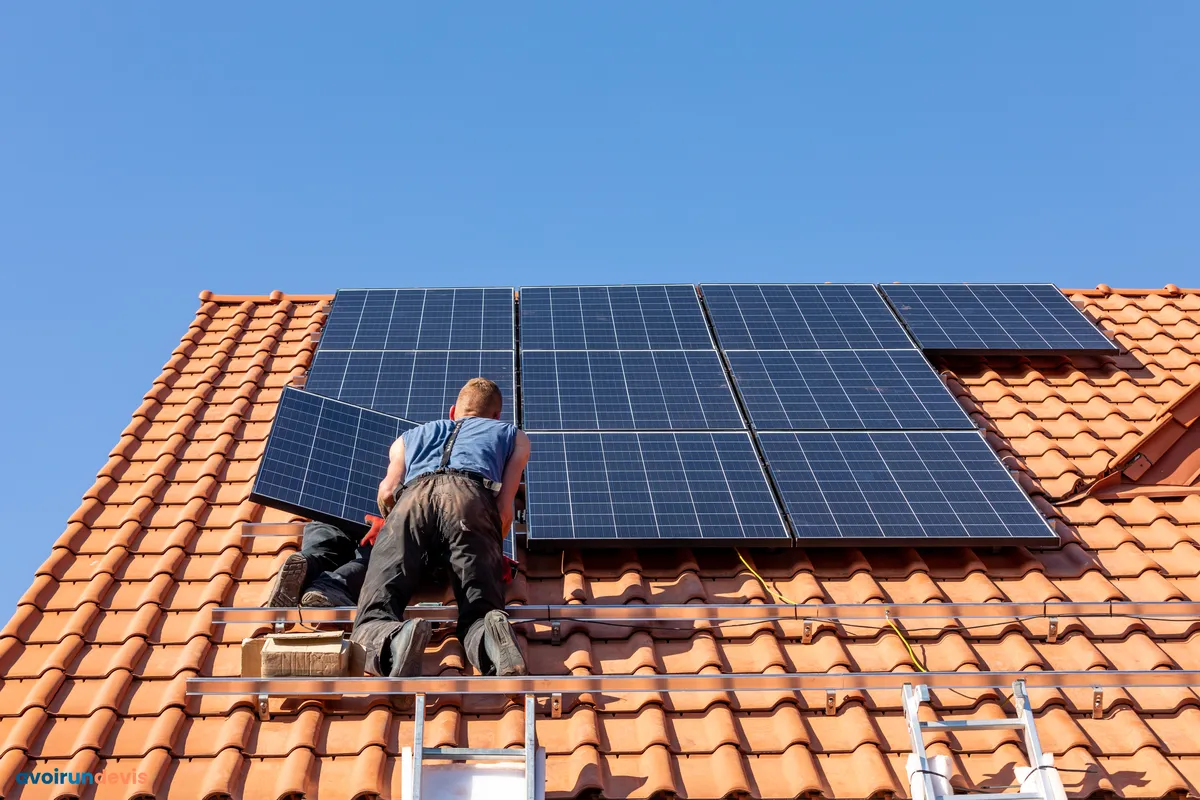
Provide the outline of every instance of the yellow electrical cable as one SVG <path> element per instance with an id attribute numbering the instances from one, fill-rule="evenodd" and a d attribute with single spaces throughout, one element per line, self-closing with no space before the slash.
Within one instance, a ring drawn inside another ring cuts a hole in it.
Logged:
<path id="1" fill-rule="evenodd" d="M 898 627 L 893 619 L 889 615 L 888 622 L 892 628 L 900 638 L 906 649 L 916 669 L 921 672 L 928 672 L 925 666 L 918 659 L 912 647 Z"/>
<path id="2" fill-rule="evenodd" d="M 779 603 L 790 605 L 798 605 L 772 588 L 768 582 L 751 566 L 739 549 L 734 549 L 743 564 L 751 573 L 754 577 L 758 579 L 769 594 Z M 891 627 L 900 638 L 906 649 L 915 668 L 921 672 L 928 672 L 927 668 L 921 663 L 912 647 L 892 618 L 888 616 L 888 622 Z"/>
<path id="3" fill-rule="evenodd" d="M 747 561 L 739 549 L 735 548 L 735 551 L 743 564 L 762 584 L 766 590 L 777 602 L 789 605 L 798 605 L 773 589 L 768 583 Z"/>

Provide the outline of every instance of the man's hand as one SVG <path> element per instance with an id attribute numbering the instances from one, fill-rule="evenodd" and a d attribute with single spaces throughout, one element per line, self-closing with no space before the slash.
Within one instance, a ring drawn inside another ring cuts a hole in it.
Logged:
<path id="1" fill-rule="evenodd" d="M 382 483 L 378 491 L 377 502 L 382 517 L 386 518 L 390 513 L 395 504 L 394 496 L 391 492 L 385 491 L 386 488 Z"/>

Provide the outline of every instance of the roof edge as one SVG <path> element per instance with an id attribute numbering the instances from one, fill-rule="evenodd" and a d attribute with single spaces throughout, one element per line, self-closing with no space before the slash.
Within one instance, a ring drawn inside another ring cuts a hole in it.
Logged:
<path id="1" fill-rule="evenodd" d="M 199 292 L 199 298 L 202 302 L 235 303 L 249 302 L 265 304 L 270 303 L 277 303 L 287 300 L 295 302 L 319 302 L 332 300 L 333 294 L 288 294 L 276 289 L 268 295 L 260 295 L 216 294 L 208 290 Z"/>
<path id="2" fill-rule="evenodd" d="M 1104 297 L 1112 294 L 1144 296 L 1180 296 L 1186 294 L 1195 294 L 1200 293 L 1200 288 L 1181 288 L 1174 284 L 1168 284 L 1158 289 L 1113 288 L 1106 284 L 1099 284 L 1094 288 L 1090 289 L 1078 288 L 1059 288 L 1064 294 L 1073 294 L 1088 297 Z"/>

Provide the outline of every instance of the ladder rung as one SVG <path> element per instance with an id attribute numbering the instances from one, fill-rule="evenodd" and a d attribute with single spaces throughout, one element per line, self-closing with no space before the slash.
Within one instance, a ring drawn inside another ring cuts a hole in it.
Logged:
<path id="1" fill-rule="evenodd" d="M 476 760 L 525 761 L 525 748 L 515 749 L 448 748 L 442 748 L 423 748 L 422 754 L 423 760 L 442 760 L 453 761 Z"/>
<path id="2" fill-rule="evenodd" d="M 975 794 L 950 795 L 938 795 L 936 800 L 1042 800 L 1042 795 L 1035 793 L 985 793 Z"/>
<path id="3" fill-rule="evenodd" d="M 960 730 L 964 729 L 983 730 L 1018 729 L 1025 727 L 1025 723 L 1019 719 L 997 719 L 993 720 L 963 720 L 920 722 L 921 730 Z"/>

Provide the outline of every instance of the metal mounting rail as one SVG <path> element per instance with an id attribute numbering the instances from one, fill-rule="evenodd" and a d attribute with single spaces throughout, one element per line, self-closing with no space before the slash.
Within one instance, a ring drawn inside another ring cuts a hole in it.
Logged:
<path id="1" fill-rule="evenodd" d="M 614 675 L 561 675 L 517 677 L 453 676 L 409 678 L 290 678 L 194 677 L 185 682 L 188 695 L 319 696 L 425 694 L 513 695 L 518 694 L 575 694 L 593 692 L 633 693 L 705 691 L 803 691 L 901 690 L 906 683 L 918 681 L 932 689 L 973 689 L 1004 688 L 1021 679 L 1032 689 L 1090 688 L 1097 693 L 1104 688 L 1147 687 L 1200 687 L 1200 670 L 1091 670 L 1083 671 L 1046 671 L 794 673 Z"/>
<path id="2" fill-rule="evenodd" d="M 512 622 L 545 621 L 597 621 L 648 622 L 674 620 L 692 621 L 869 620 L 1068 617 L 1127 617 L 1200 618 L 1200 602 L 1169 601 L 1159 602 L 1108 601 L 1100 602 L 1064 602 L 1011 603 L 815 604 L 709 604 L 623 605 L 611 604 L 521 605 L 507 606 L 506 611 Z M 346 623 L 354 622 L 355 607 L 303 608 L 220 607 L 213 610 L 213 623 L 283 624 L 303 622 Z M 456 606 L 409 606 L 405 615 L 437 621 L 454 621 L 457 615 Z"/>

